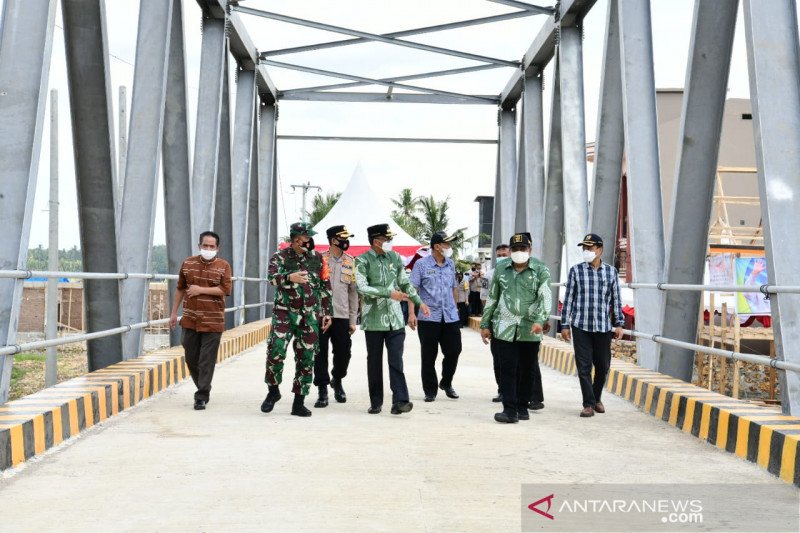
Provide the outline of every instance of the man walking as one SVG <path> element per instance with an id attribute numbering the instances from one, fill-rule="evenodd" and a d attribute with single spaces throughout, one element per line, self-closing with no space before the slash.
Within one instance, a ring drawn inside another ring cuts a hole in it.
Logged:
<path id="1" fill-rule="evenodd" d="M 510 246 L 511 251 L 510 260 L 497 264 L 488 297 L 487 304 L 481 323 L 481 332 L 485 345 L 493 338 L 500 365 L 500 392 L 503 398 L 503 411 L 494 415 L 495 420 L 504 423 L 512 423 L 529 419 L 528 405 L 536 382 L 533 375 L 538 374 L 538 353 L 544 324 L 548 317 L 551 299 L 549 271 L 545 265 L 531 256 L 531 238 L 529 233 L 518 233 L 511 237 Z M 534 391 L 540 395 L 542 391 Z"/>
<path id="2" fill-rule="evenodd" d="M 331 292 L 328 268 L 322 256 L 314 250 L 314 243 L 312 238 L 315 233 L 306 222 L 291 224 L 290 231 L 291 246 L 274 254 L 269 262 L 268 273 L 269 282 L 276 287 L 272 321 L 272 328 L 268 342 L 265 381 L 268 385 L 269 392 L 261 406 L 262 412 L 270 413 L 281 396 L 279 389 L 289 344 L 293 340 L 296 367 L 292 390 L 295 396 L 291 414 L 302 417 L 311 416 L 311 411 L 304 406 L 304 400 L 310 388 L 315 357 L 319 347 L 319 331 L 326 332 L 331 324 Z"/>
<path id="3" fill-rule="evenodd" d="M 430 240 L 431 254 L 417 261 L 410 276 L 411 283 L 416 289 L 421 299 L 430 309 L 429 317 L 411 315 L 408 320 L 412 330 L 417 328 L 421 347 L 421 377 L 426 402 L 434 401 L 437 394 L 437 388 L 442 389 L 449 398 L 456 400 L 459 396 L 451 385 L 462 348 L 459 316 L 456 304 L 458 293 L 456 282 L 455 264 L 451 258 L 453 254 L 451 243 L 455 238 L 443 232 L 436 232 Z M 435 365 L 440 345 L 443 356 L 442 365 L 442 378 L 439 382 Z"/>
<path id="4" fill-rule="evenodd" d="M 350 244 L 349 240 L 353 235 L 342 224 L 327 229 L 326 233 L 329 243 L 329 250 L 321 254 L 329 267 L 333 309 L 333 318 L 330 328 L 322 333 L 320 339 L 320 346 L 315 359 L 314 378 L 314 385 L 318 387 L 320 397 L 313 407 L 322 408 L 328 406 L 328 385 L 332 385 L 335 400 L 340 403 L 345 403 L 347 399 L 341 382 L 346 375 L 351 357 L 351 335 L 356 331 L 359 302 L 355 278 L 355 258 L 345 252 Z M 333 365 L 330 376 L 328 370 L 328 353 L 329 341 L 332 345 Z"/>
<path id="5" fill-rule="evenodd" d="M 622 339 L 624 320 L 621 304 L 618 273 L 613 266 L 602 262 L 603 239 L 595 234 L 588 234 L 579 245 L 583 248 L 583 262 L 571 267 L 568 276 L 561 320 L 562 338 L 568 342 L 572 339 L 574 347 L 576 365 L 583 398 L 583 407 L 579 417 L 591 417 L 596 413 L 606 413 L 601 396 L 610 367 L 612 334 L 616 339 Z M 593 365 L 595 374 L 593 381 L 591 374 Z M 614 330 L 612 332 L 612 313 Z"/>
<path id="6" fill-rule="evenodd" d="M 501 243 L 495 247 L 495 268 L 488 269 L 486 276 L 487 287 L 486 290 L 486 297 L 483 299 L 488 299 L 488 294 L 494 272 L 501 262 L 509 257 L 510 249 L 506 243 Z M 495 340 L 493 336 L 490 345 L 490 350 L 492 354 L 494 374 L 497 386 L 497 395 L 491 401 L 498 403 L 504 401 L 500 389 L 500 361 L 497 353 Z"/>
<path id="7" fill-rule="evenodd" d="M 182 342 L 185 352 L 185 360 L 197 389 L 194 398 L 194 410 L 204 410 L 210 399 L 210 391 L 217 358 L 217 353 L 224 327 L 225 297 L 231 294 L 231 268 L 228 262 L 220 258 L 216 257 L 219 245 L 219 237 L 215 232 L 207 231 L 200 234 L 199 241 L 199 255 L 188 258 L 181 264 L 170 321 L 170 328 L 174 329 L 178 323 L 177 312 L 183 300 L 183 313 L 180 323 L 183 330 Z"/>
<path id="8" fill-rule="evenodd" d="M 469 302 L 470 316 L 480 316 L 482 311 L 481 298 L 480 292 L 482 283 L 482 279 L 481 266 L 480 262 L 473 260 L 469 280 Z"/>
<path id="9" fill-rule="evenodd" d="M 467 326 L 469 317 L 468 302 L 469 289 L 468 280 L 464 280 L 464 274 L 460 272 L 456 274 L 457 290 L 457 305 L 461 327 Z"/>
<path id="10" fill-rule="evenodd" d="M 385 344 L 388 358 L 390 386 L 392 391 L 392 414 L 408 413 L 414 406 L 409 400 L 408 388 L 403 370 L 403 357 L 405 330 L 400 302 L 410 300 L 420 307 L 422 314 L 427 317 L 430 313 L 429 307 L 423 303 L 410 283 L 399 254 L 393 251 L 391 241 L 394 235 L 387 224 L 377 224 L 367 229 L 371 249 L 356 259 L 356 272 L 357 290 L 363 297 L 361 324 L 365 334 L 367 354 L 368 382 L 371 406 L 368 411 L 371 415 L 380 413 L 383 401 L 383 374 L 382 353 Z"/>

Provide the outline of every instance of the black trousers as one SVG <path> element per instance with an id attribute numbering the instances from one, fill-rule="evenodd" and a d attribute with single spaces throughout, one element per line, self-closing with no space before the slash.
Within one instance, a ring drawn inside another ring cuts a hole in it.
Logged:
<path id="1" fill-rule="evenodd" d="M 493 363 L 493 367 L 495 379 L 497 386 L 497 390 L 498 394 L 502 391 L 500 390 L 501 378 L 501 371 L 500 360 L 497 348 L 497 341 L 493 336 L 490 340 L 490 350 L 492 355 Z"/>
<path id="2" fill-rule="evenodd" d="M 421 375 L 424 394 L 428 396 L 436 396 L 438 387 L 447 388 L 452 385 L 452 380 L 456 370 L 459 356 L 462 350 L 462 343 L 459 322 L 448 323 L 419 320 L 417 324 L 417 329 L 421 347 Z M 437 358 L 440 345 L 443 356 L 442 365 L 442 380 L 438 381 L 435 363 Z"/>
<path id="3" fill-rule="evenodd" d="M 457 305 L 459 316 L 460 322 L 462 326 L 468 326 L 469 308 L 467 302 L 459 302 Z"/>
<path id="4" fill-rule="evenodd" d="M 510 413 L 526 408 L 530 400 L 543 401 L 543 395 L 541 377 L 538 360 L 540 342 L 528 342 L 518 341 L 510 342 L 496 339 L 495 344 L 500 366 L 500 392 L 503 396 L 503 403 L 504 411 Z"/>
<path id="5" fill-rule="evenodd" d="M 583 407 L 594 407 L 597 402 L 601 401 L 602 392 L 605 385 L 611 362 L 611 343 L 614 332 L 590 332 L 573 327 L 571 331 L 575 353 L 575 358 L 583 399 Z M 593 365 L 595 373 L 593 381 L 591 374 Z"/>
<path id="6" fill-rule="evenodd" d="M 217 359 L 217 355 L 222 333 L 218 332 L 198 332 L 192 329 L 183 328 L 182 343 L 185 353 L 185 360 L 190 372 L 191 377 L 197 388 L 194 398 L 198 400 L 209 401 L 211 385 Z"/>
<path id="7" fill-rule="evenodd" d="M 470 315 L 476 316 L 481 315 L 482 309 L 480 295 L 480 291 L 470 291 L 468 299 L 469 305 L 469 311 Z"/>
<path id="8" fill-rule="evenodd" d="M 326 386 L 330 384 L 331 378 L 340 381 L 346 376 L 351 356 L 351 349 L 352 343 L 349 331 L 350 320 L 346 318 L 334 318 L 330 327 L 326 332 L 321 332 L 320 338 L 319 349 L 315 356 L 314 373 L 314 386 Z M 329 341 L 332 346 L 333 358 L 333 366 L 329 376 L 329 365 Z"/>
<path id="9" fill-rule="evenodd" d="M 409 401 L 409 394 L 403 368 L 403 356 L 405 336 L 405 329 L 389 331 L 365 331 L 367 358 L 368 384 L 371 406 L 378 407 L 382 405 L 384 397 L 383 380 L 383 349 L 385 345 L 387 351 L 389 370 L 389 378 L 393 404 Z"/>

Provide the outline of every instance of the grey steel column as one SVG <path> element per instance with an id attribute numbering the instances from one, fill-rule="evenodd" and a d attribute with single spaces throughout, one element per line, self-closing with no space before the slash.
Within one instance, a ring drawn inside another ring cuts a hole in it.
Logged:
<path id="1" fill-rule="evenodd" d="M 702 284 L 703 280 L 720 140 L 738 4 L 738 0 L 720 0 L 715 2 L 695 1 L 693 29 L 683 102 L 677 170 L 673 190 L 668 243 L 666 250 L 666 282 L 680 284 Z M 665 296 L 663 331 L 665 337 L 692 343 L 696 341 L 697 331 L 696 319 L 701 303 L 702 292 L 667 291 Z M 659 371 L 691 382 L 694 364 L 694 351 L 662 345 Z"/>
<path id="2" fill-rule="evenodd" d="M 766 10 L 763 3 L 746 0 L 744 4 L 745 24 L 758 170 L 759 186 L 769 278 L 769 283 L 779 285 L 796 285 L 800 283 L 797 245 L 793 237 L 800 226 L 800 211 L 797 206 L 800 188 L 800 66 L 796 4 L 793 0 L 770 1 Z M 772 297 L 776 350 L 778 359 L 793 362 L 800 361 L 800 294 L 780 294 Z M 794 372 L 781 372 L 782 410 L 795 416 L 800 415 L 800 375 Z"/>
<path id="3" fill-rule="evenodd" d="M 563 185 L 564 189 L 564 227 L 567 265 L 571 266 L 581 261 L 580 249 L 576 245 L 585 234 L 588 224 L 588 197 L 584 103 L 583 84 L 582 34 L 580 26 L 563 26 L 560 31 L 560 43 L 558 47 L 561 108 Z"/>
<path id="4" fill-rule="evenodd" d="M 276 134 L 277 106 L 263 103 L 259 106 L 260 120 L 258 147 L 258 185 L 259 207 L 258 216 L 259 238 L 259 276 L 265 278 L 267 273 L 267 267 L 271 256 L 274 251 L 277 237 L 277 209 L 276 164 Z M 261 301 L 270 301 L 268 291 L 269 284 L 264 283 L 261 288 Z M 266 308 L 264 316 L 271 316 L 271 306 Z"/>
<path id="5" fill-rule="evenodd" d="M 117 217 L 121 211 L 121 204 L 124 191 L 124 176 L 126 164 L 128 135 L 127 102 L 127 88 L 124 86 L 120 86 L 118 92 L 118 124 L 117 169 L 117 194 L 116 203 L 117 207 L 116 211 Z"/>
<path id="6" fill-rule="evenodd" d="M 48 270 L 52 272 L 59 271 L 59 251 L 58 246 L 59 224 L 59 162 L 58 151 L 59 147 L 58 110 L 58 92 L 55 88 L 50 93 L 50 161 L 49 202 Z M 46 289 L 45 339 L 49 340 L 58 338 L 59 278 L 48 278 Z M 57 383 L 58 348 L 54 346 L 46 349 L 45 375 L 45 387 L 51 387 Z"/>
<path id="7" fill-rule="evenodd" d="M 269 215 L 270 219 L 269 234 L 269 243 L 267 257 L 270 257 L 278 250 L 280 238 L 278 228 L 278 205 L 279 183 L 277 169 L 277 149 L 272 160 L 273 169 L 272 180 L 273 180 L 272 189 L 271 209 Z M 267 316 L 272 316 L 272 310 L 274 306 L 275 287 L 268 283 L 266 301 L 271 303 L 266 308 Z M 266 267 L 263 274 L 266 278 Z"/>
<path id="8" fill-rule="evenodd" d="M 3 6 L 2 23 L 0 30 L 0 87 L 3 93 L 0 99 L 0 122 L 3 126 L 3 133 L 0 137 L 0 225 L 4 233 L 0 243 L 0 269 L 26 268 L 27 255 L 45 112 L 56 1 L 6 0 Z M 9 344 L 15 343 L 23 285 L 23 280 L 0 280 L 0 341 Z M 0 405 L 7 400 L 10 384 L 13 356 L 0 356 Z"/>
<path id="9" fill-rule="evenodd" d="M 183 260 L 193 254 L 197 235 L 192 234 L 191 189 L 186 76 L 182 1 L 174 2 L 172 16 L 168 73 L 165 105 L 162 153 L 162 164 L 167 254 L 169 273 L 177 274 Z M 170 343 L 173 347 L 181 343 L 181 330 L 177 328 L 170 333 Z M 168 283 L 169 302 L 170 310 L 175 295 L 176 281 L 170 279 Z"/>
<path id="10" fill-rule="evenodd" d="M 192 204 L 194 229 L 193 233 L 197 235 L 214 227 L 214 212 L 221 116 L 223 93 L 223 74 L 225 66 L 226 47 L 225 20 L 203 17 L 203 25 L 201 59 L 195 140 L 195 145 L 192 182 Z"/>
<path id="11" fill-rule="evenodd" d="M 244 276 L 247 247 L 249 202 L 252 153 L 256 95 L 255 71 L 239 69 L 236 93 L 236 106 L 234 122 L 231 195 L 232 201 L 232 267 L 235 276 Z M 238 307 L 244 303 L 245 288 L 248 284 L 241 282 L 235 288 L 233 303 Z M 241 325 L 244 312 L 236 311 L 235 325 Z M 255 223 L 255 217 L 251 219 Z"/>
<path id="12" fill-rule="evenodd" d="M 516 220 L 516 231 L 529 231 L 533 239 L 533 248 L 536 256 L 541 252 L 544 220 L 545 170 L 542 95 L 542 73 L 524 77 L 524 88 L 520 130 L 517 209 Z"/>
<path id="13" fill-rule="evenodd" d="M 614 265 L 617 236 L 617 228 L 624 147 L 624 136 L 622 90 L 620 65 L 618 3 L 612 0 L 608 5 L 604 58 L 598 111 L 597 130 L 594 154 L 594 189 L 590 206 L 590 230 L 604 238 L 605 243 L 602 261 Z"/>
<path id="14" fill-rule="evenodd" d="M 515 230 L 517 165 L 517 146 L 516 109 L 499 110 L 499 143 L 498 147 L 499 163 L 494 204 L 493 233 L 493 248 L 502 242 L 508 242 Z"/>
<path id="15" fill-rule="evenodd" d="M 213 211 L 214 215 L 212 228 L 220 237 L 218 256 L 232 264 L 233 250 L 233 223 L 231 169 L 231 134 L 228 60 L 226 55 L 223 78 L 222 101 L 218 150 L 218 160 Z M 233 294 L 240 288 L 242 282 L 234 281 L 232 285 L 232 294 L 225 298 L 225 307 L 232 307 L 234 300 Z M 238 324 L 233 313 L 225 313 L 225 328 L 229 329 Z"/>
<path id="16" fill-rule="evenodd" d="M 257 97 L 254 93 L 251 108 L 253 116 L 251 138 L 249 191 L 247 225 L 245 276 L 255 278 L 263 278 L 267 275 L 261 273 L 260 263 L 261 255 L 259 248 L 260 243 L 259 196 L 259 179 L 258 167 L 259 163 L 258 150 L 259 143 L 258 128 L 258 119 L 259 107 L 257 103 Z M 254 282 L 246 282 L 245 287 L 244 303 L 248 304 L 263 303 L 261 284 Z M 264 318 L 264 307 L 245 309 L 245 322 L 250 323 Z"/>
<path id="17" fill-rule="evenodd" d="M 120 219 L 119 272 L 146 272 L 149 268 L 153 237 L 160 154 L 162 141 L 170 43 L 172 7 L 176 0 L 166 2 L 162 0 L 141 0 L 132 100 L 125 188 Z M 141 279 L 128 279 L 122 282 L 121 313 L 122 324 L 140 323 L 146 316 L 149 282 Z M 144 330 L 134 330 L 123 335 L 123 358 L 128 359 L 140 356 Z"/>
<path id="18" fill-rule="evenodd" d="M 105 10 L 105 0 L 63 0 L 62 9 L 71 113 L 81 248 L 84 272 L 117 272 L 117 207 L 122 204 L 118 185 L 114 139 L 115 135 Z M 119 327 L 121 318 L 118 280 L 83 280 L 86 332 L 100 331 Z M 88 369 L 93 371 L 122 360 L 122 340 L 118 335 L 88 341 Z"/>
<path id="19" fill-rule="evenodd" d="M 554 82 L 551 112 L 547 175 L 544 209 L 545 216 L 542 243 L 542 260 L 550 271 L 552 283 L 561 281 L 561 270 L 564 241 L 564 203 L 562 163 L 561 112 L 561 105 L 558 61 L 557 58 L 553 76 Z M 559 292 L 558 288 L 553 288 L 551 314 L 557 314 Z M 550 335 L 554 337 L 557 333 L 555 329 L 556 321 L 553 320 Z"/>
<path id="20" fill-rule="evenodd" d="M 661 283 L 664 261 L 664 240 L 655 90 L 650 11 L 650 3 L 637 0 L 619 0 L 621 66 L 623 89 L 624 123 L 628 169 L 628 188 L 630 216 L 630 239 L 634 281 L 642 283 Z M 661 332 L 663 295 L 656 289 L 639 289 L 635 291 L 636 329 L 656 335 Z M 659 345 L 651 341 L 639 339 L 637 343 L 638 365 L 655 370 L 659 369 Z M 693 322 L 696 317 L 686 317 Z"/>

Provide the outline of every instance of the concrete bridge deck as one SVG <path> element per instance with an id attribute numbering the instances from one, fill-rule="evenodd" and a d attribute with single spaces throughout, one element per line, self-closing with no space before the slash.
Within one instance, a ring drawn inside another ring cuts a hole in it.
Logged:
<path id="1" fill-rule="evenodd" d="M 0 477 L 0 531 L 78 530 L 215 531 L 284 530 L 510 531 L 520 529 L 520 492 L 522 483 L 763 483 L 796 495 L 797 490 L 758 467 L 641 412 L 634 405 L 610 393 L 604 399 L 608 413 L 581 420 L 578 380 L 542 366 L 546 408 L 516 425 L 499 425 L 491 419 L 498 406 L 489 401 L 494 391 L 491 356 L 474 331 L 464 329 L 464 349 L 454 385 L 462 398 L 453 401 L 441 395 L 435 403 L 423 403 L 419 375 L 419 342 L 410 331 L 406 342 L 406 373 L 415 406 L 410 415 L 392 416 L 386 407 L 379 416 L 368 415 L 364 337 L 359 331 L 354 338 L 354 354 L 346 384 L 349 402 L 315 410 L 310 420 L 289 416 L 291 401 L 288 393 L 269 416 L 258 411 L 266 389 L 262 381 L 265 348 L 263 344 L 217 366 L 210 406 L 205 412 L 192 411 L 193 384 L 188 380 L 87 430 L 78 437 Z"/>

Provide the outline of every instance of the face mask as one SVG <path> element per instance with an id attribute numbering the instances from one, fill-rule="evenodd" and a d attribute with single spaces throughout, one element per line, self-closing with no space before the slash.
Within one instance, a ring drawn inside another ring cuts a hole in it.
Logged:
<path id="1" fill-rule="evenodd" d="M 217 250 L 210 250 L 201 249 L 200 254 L 203 259 L 207 261 L 210 261 L 215 258 L 217 254 Z"/>
<path id="2" fill-rule="evenodd" d="M 597 256 L 596 252 L 589 250 L 584 250 L 582 253 L 583 259 L 585 262 L 590 263 L 594 261 Z"/>
<path id="3" fill-rule="evenodd" d="M 389 241 L 385 241 L 387 242 L 383 242 L 381 246 L 383 251 L 386 252 L 391 252 L 393 249 L 393 244 Z"/>
<path id="4" fill-rule="evenodd" d="M 442 253 L 445 258 L 451 258 L 453 254 L 453 252 L 452 248 L 446 248 L 442 250 Z"/>
<path id="5" fill-rule="evenodd" d="M 517 251 L 511 253 L 511 258 L 513 262 L 518 264 L 527 263 L 530 258 L 530 253 L 523 251 Z"/>
<path id="6" fill-rule="evenodd" d="M 300 246 L 303 250 L 308 251 L 313 250 L 315 246 L 313 238 L 306 242 L 301 242 Z"/>
<path id="7" fill-rule="evenodd" d="M 350 244 L 349 240 L 344 240 L 346 241 L 337 241 L 337 245 L 341 250 L 345 251 L 349 248 Z"/>

